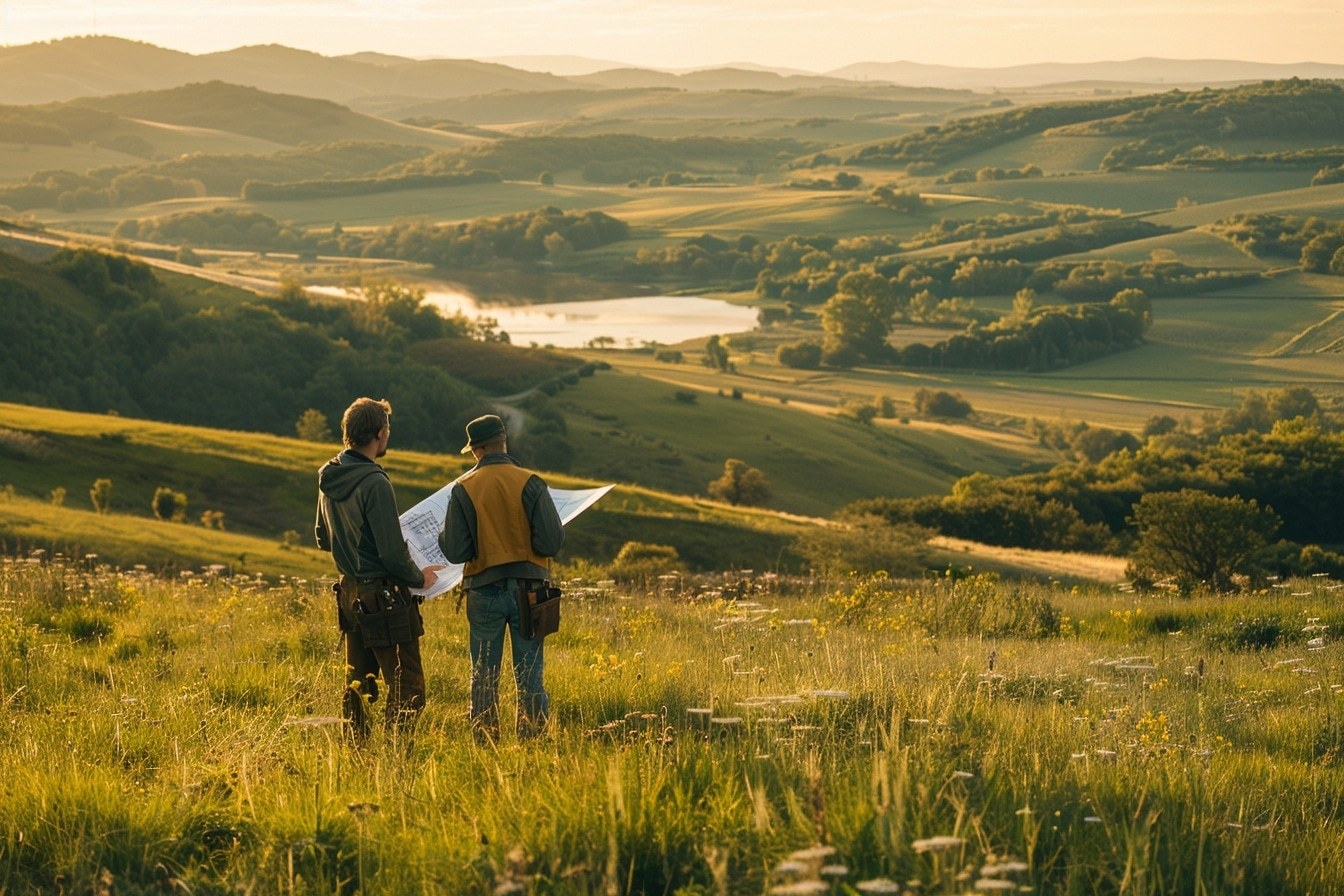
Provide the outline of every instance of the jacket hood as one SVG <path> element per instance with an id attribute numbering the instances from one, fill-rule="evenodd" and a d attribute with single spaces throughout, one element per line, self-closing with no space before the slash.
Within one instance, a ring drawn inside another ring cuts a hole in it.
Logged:
<path id="1" fill-rule="evenodd" d="M 330 460 L 319 469 L 319 490 L 331 500 L 342 501 L 349 497 L 364 480 L 372 475 L 381 475 L 386 477 L 386 473 L 380 465 L 350 451 L 345 451 Z"/>

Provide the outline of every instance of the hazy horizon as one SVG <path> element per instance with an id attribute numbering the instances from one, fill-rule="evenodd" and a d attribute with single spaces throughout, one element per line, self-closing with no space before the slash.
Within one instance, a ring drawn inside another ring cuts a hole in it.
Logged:
<path id="1" fill-rule="evenodd" d="M 1291 0 L 1278 7 L 1243 0 L 1197 0 L 1185 5 L 1139 0 L 1123 6 L 1090 0 L 977 0 L 952 8 L 911 0 L 852 0 L 826 5 L 789 0 L 733 0 L 727 4 L 693 0 L 463 0 L 449 8 L 423 0 L 374 4 L 365 0 L 242 0 L 228 6 L 179 0 L 3 0 L 0 4 L 0 45 L 10 46 L 95 34 L 127 38 L 195 54 L 273 43 L 333 56 L 372 51 L 408 57 L 493 59 L 539 56 L 576 56 L 644 67 L 683 69 L 741 63 L 822 73 L 858 63 L 906 61 L 934 65 L 985 68 L 1032 64 L 1117 61 L 1146 57 L 1178 59 L 1226 59 L 1270 63 L 1344 63 L 1344 51 L 1336 37 L 1344 31 L 1344 10 L 1329 0 Z"/>

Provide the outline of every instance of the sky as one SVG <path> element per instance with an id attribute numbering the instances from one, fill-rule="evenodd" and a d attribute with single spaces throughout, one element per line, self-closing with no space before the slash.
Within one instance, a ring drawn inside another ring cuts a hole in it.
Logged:
<path id="1" fill-rule="evenodd" d="M 1278 63 L 1344 63 L 1344 2 L 1337 0 L 990 0 L 616 0 L 191 0 L 0 0 L 0 45 L 15 45 L 79 35 L 102 34 L 143 41 L 194 54 L 274 42 L 331 56 L 372 51 L 419 58 L 492 58 L 545 55 L 575 55 L 648 67 L 681 69 L 743 62 L 824 73 L 853 63 L 906 61 L 957 66 L 996 67 L 1029 63 L 1114 61 L 1149 56 L 1183 59 L 1231 59 Z"/>

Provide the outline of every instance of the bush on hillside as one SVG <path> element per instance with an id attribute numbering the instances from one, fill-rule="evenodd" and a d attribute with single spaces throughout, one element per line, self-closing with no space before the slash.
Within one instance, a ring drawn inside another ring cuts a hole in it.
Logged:
<path id="1" fill-rule="evenodd" d="M 972 411 L 971 405 L 959 394 L 955 394 L 940 390 L 932 390 L 921 388 L 915 391 L 913 399 L 916 412 L 924 416 L 963 419 L 969 416 Z"/>
<path id="2" fill-rule="evenodd" d="M 610 575 L 619 581 L 647 587 L 653 579 L 661 575 L 685 572 L 685 566 L 681 561 L 676 548 L 670 545 L 654 544 L 630 541 L 623 544 L 609 568 Z"/>

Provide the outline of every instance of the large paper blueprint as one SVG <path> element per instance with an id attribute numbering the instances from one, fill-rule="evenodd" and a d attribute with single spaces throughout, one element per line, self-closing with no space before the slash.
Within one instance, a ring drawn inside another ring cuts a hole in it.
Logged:
<path id="1" fill-rule="evenodd" d="M 451 483 L 400 515 L 400 523 L 412 560 L 421 568 L 432 565 L 445 566 L 438 573 L 437 581 L 429 590 L 416 590 L 427 599 L 435 598 L 460 583 L 463 573 L 463 565 L 450 563 L 440 549 L 438 538 L 445 521 L 453 484 Z M 563 523 L 567 524 L 608 492 L 614 486 L 608 485 L 592 489 L 574 490 L 548 489 Z"/>

